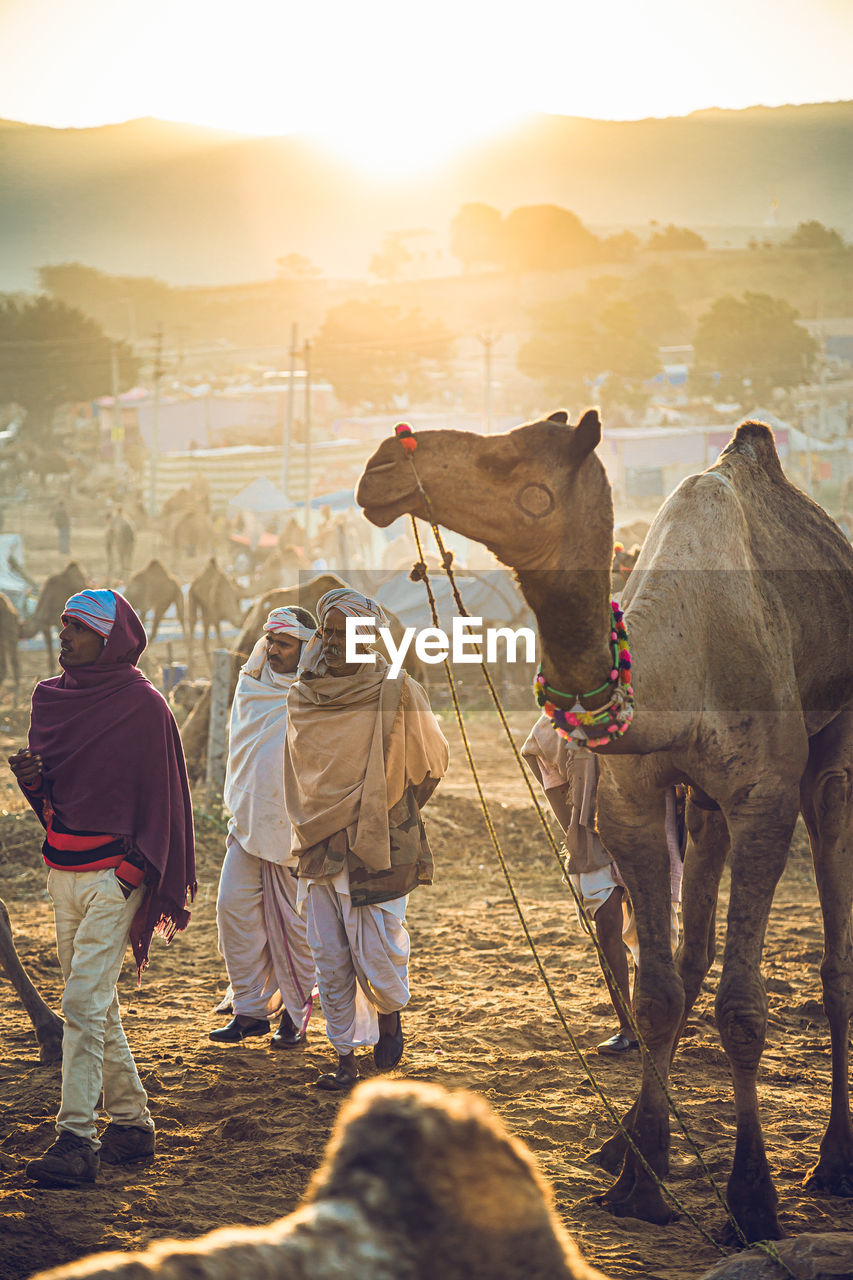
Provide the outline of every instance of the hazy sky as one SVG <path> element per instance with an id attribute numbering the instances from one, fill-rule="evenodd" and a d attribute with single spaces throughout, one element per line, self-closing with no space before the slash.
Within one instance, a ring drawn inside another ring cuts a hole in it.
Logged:
<path id="1" fill-rule="evenodd" d="M 357 161 L 378 169 L 412 168 L 440 157 L 452 148 L 531 111 L 619 119 L 683 114 L 696 109 L 853 99 L 853 0 L 515 0 L 431 0 L 417 5 L 410 0 L 66 0 L 0 0 L 0 117 L 61 126 L 85 126 L 149 115 L 249 132 L 313 134 Z"/>

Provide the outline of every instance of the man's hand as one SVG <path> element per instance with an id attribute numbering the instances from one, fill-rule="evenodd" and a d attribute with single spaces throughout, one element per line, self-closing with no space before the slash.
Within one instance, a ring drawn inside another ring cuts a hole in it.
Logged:
<path id="1" fill-rule="evenodd" d="M 9 765 L 17 780 L 24 786 L 31 790 L 37 789 L 42 777 L 42 760 L 40 756 L 33 753 L 28 749 L 24 748 L 8 758 Z"/>

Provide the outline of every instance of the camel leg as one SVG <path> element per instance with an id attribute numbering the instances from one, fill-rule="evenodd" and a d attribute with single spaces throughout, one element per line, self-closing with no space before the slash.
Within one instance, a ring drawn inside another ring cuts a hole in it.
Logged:
<path id="1" fill-rule="evenodd" d="M 848 1028 L 853 1006 L 853 933 L 851 929 L 851 905 L 853 901 L 853 735 L 853 712 L 848 710 L 811 741 L 809 762 L 801 786 L 802 811 L 808 828 L 824 925 L 825 941 L 821 972 L 824 1008 L 829 1022 L 832 1052 L 832 1086 L 829 1124 L 819 1148 L 819 1158 L 804 1182 L 807 1191 L 853 1198 L 853 1128 L 850 1115 L 848 1073 Z"/>
<path id="2" fill-rule="evenodd" d="M 666 1084 L 674 1040 L 683 1017 L 684 993 L 671 953 L 669 860 L 666 843 L 664 791 L 652 782 L 640 794 L 627 788 L 621 791 L 613 775 L 602 775 L 598 795 L 598 825 L 604 845 L 613 853 L 629 890 L 635 911 L 641 959 L 635 987 L 634 1004 L 638 1025 L 661 1081 Z M 670 1143 L 668 1105 L 665 1093 L 644 1054 L 642 1083 L 639 1095 L 627 1119 L 633 1140 L 653 1173 L 649 1173 L 633 1149 L 625 1145 L 623 1171 L 601 1199 L 601 1204 L 619 1217 L 634 1217 L 665 1225 L 674 1215 L 656 1180 L 667 1175 Z"/>
<path id="3" fill-rule="evenodd" d="M 46 1004 L 34 986 L 23 966 L 14 943 L 9 915 L 5 904 L 0 901 L 0 967 L 5 973 L 22 1002 L 33 1024 L 39 1046 L 39 1058 L 42 1063 L 50 1063 L 61 1059 L 62 1051 L 63 1022 Z"/>
<path id="4" fill-rule="evenodd" d="M 689 798 L 687 808 L 688 841 L 683 884 L 682 923 L 684 932 L 674 961 L 684 989 L 685 1000 L 684 1011 L 671 1051 L 674 1058 L 679 1037 L 714 959 L 716 907 L 719 884 L 729 847 L 728 829 L 721 811 L 700 808 Z M 614 1174 L 621 1168 L 629 1147 L 624 1129 L 633 1134 L 636 1121 L 637 1102 L 622 1119 L 623 1129 L 617 1130 L 590 1158 L 593 1163 Z"/>
<path id="5" fill-rule="evenodd" d="M 45 640 L 46 649 L 48 661 L 48 671 L 50 675 L 54 674 L 54 664 L 52 638 L 52 630 L 49 625 L 43 632 L 43 636 Z"/>
<path id="6" fill-rule="evenodd" d="M 676 966 L 684 986 L 685 1008 L 679 1035 L 695 1003 L 704 980 L 714 961 L 716 914 L 720 880 L 729 850 L 728 827 L 721 811 L 701 808 L 688 797 L 686 816 L 688 831 L 688 844 L 685 859 L 682 892 L 682 915 L 683 935 L 676 954 Z"/>
<path id="7" fill-rule="evenodd" d="M 154 609 L 153 613 L 151 629 L 149 636 L 149 643 L 153 644 L 160 624 L 163 618 L 165 610 L 159 606 Z"/>
<path id="8" fill-rule="evenodd" d="M 777 1217 L 777 1196 L 770 1174 L 760 1124 L 756 1079 L 766 1035 L 767 999 L 760 969 L 764 938 L 775 889 L 785 865 L 799 806 L 796 788 L 785 780 L 764 777 L 761 783 L 745 790 L 745 798 L 730 807 L 726 815 L 732 839 L 732 868 L 730 901 L 722 973 L 716 1000 L 716 1021 L 732 1073 L 736 1118 L 736 1147 L 727 1193 L 730 1208 L 748 1242 L 783 1237 Z M 736 1233 L 727 1226 L 724 1230 L 725 1242 L 738 1244 Z"/>

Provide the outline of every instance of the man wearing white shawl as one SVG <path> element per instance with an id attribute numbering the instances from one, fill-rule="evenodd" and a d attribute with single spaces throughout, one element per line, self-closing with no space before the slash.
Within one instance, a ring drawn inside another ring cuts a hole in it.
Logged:
<path id="1" fill-rule="evenodd" d="M 396 1066 L 404 1052 L 400 1011 L 409 1002 L 409 936 L 404 926 L 408 893 L 419 884 L 432 883 L 433 863 L 420 813 L 447 768 L 448 748 L 422 687 L 404 672 L 391 680 L 387 661 L 376 653 L 374 662 L 346 663 L 346 617 L 387 621 L 380 605 L 352 589 L 342 588 L 327 593 L 317 604 L 320 632 L 304 650 L 297 679 L 288 696 L 288 724 L 285 754 L 285 797 L 293 828 L 293 851 L 298 857 L 298 903 L 304 906 L 328 1037 L 340 1056 L 337 1071 L 319 1077 L 318 1087 L 343 1091 L 359 1079 L 354 1049 L 374 1045 L 374 1063 L 383 1071 Z"/>
<path id="2" fill-rule="evenodd" d="M 639 946 L 632 903 L 615 862 L 601 841 L 595 826 L 599 760 L 591 751 L 571 750 L 544 713 L 533 727 L 522 747 L 522 755 L 540 783 L 555 815 L 564 830 L 569 877 L 579 895 L 584 909 L 595 926 L 597 938 L 611 974 L 603 970 L 612 1005 L 620 1023 L 617 1032 L 596 1047 L 600 1054 L 615 1056 L 639 1048 L 625 1010 L 631 1007 L 630 983 L 627 956 L 629 951 L 636 967 L 639 963 Z M 679 939 L 678 914 L 683 863 L 676 830 L 674 794 L 667 793 L 667 841 L 670 858 L 671 886 L 671 943 L 674 951 Z M 618 987 L 616 992 L 610 974 Z"/>
<path id="3" fill-rule="evenodd" d="M 217 901 L 219 947 L 228 969 L 234 1016 L 230 1023 L 209 1033 L 212 1041 L 231 1044 L 270 1031 L 269 1017 L 282 1009 L 280 1025 L 270 1041 L 275 1048 L 290 1048 L 303 1042 L 313 1003 L 314 963 L 306 935 L 306 924 L 296 908 L 297 885 L 292 868 L 290 823 L 284 801 L 283 764 L 286 728 L 286 696 L 296 677 L 296 668 L 303 646 L 314 634 L 314 618 L 304 609 L 277 608 L 269 614 L 261 637 L 241 671 L 232 704 L 224 802 L 231 815 Z"/>

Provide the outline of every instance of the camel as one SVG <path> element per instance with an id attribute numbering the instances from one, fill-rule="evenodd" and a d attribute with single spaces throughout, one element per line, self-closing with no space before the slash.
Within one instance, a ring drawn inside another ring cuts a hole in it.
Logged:
<path id="1" fill-rule="evenodd" d="M 300 547 L 289 544 L 284 548 L 277 548 L 270 552 L 261 564 L 252 581 L 252 592 L 261 594 L 279 588 L 282 584 L 291 582 L 303 572 L 311 573 L 311 564 L 304 552 Z"/>
<path id="2" fill-rule="evenodd" d="M 219 568 L 215 557 L 211 557 L 203 570 L 193 578 L 189 586 L 187 616 L 187 627 L 189 646 L 189 660 L 191 664 L 196 620 L 200 615 L 202 626 L 202 645 L 205 656 L 209 659 L 209 630 L 215 628 L 218 647 L 222 648 L 221 623 L 225 620 L 238 627 L 243 623 L 243 614 L 238 586 Z"/>
<path id="3" fill-rule="evenodd" d="M 177 562 L 182 558 L 191 560 L 200 554 L 210 553 L 215 544 L 216 531 L 208 512 L 199 506 L 184 510 L 171 519 L 168 526 L 168 541 Z"/>
<path id="4" fill-rule="evenodd" d="M 30 638 L 41 632 L 45 640 L 48 674 L 55 674 L 54 669 L 52 634 L 54 628 L 59 628 L 61 614 L 68 599 L 73 595 L 86 588 L 88 580 L 81 566 L 75 561 L 70 561 L 62 571 L 48 577 L 42 586 L 33 614 L 20 622 L 20 638 Z"/>
<path id="5" fill-rule="evenodd" d="M 20 632 L 20 618 L 17 610 L 5 594 L 0 593 L 0 684 L 6 681 L 7 665 L 11 668 L 13 676 L 13 695 L 16 702 L 18 696 L 20 673 L 19 666 L 18 643 Z"/>
<path id="6" fill-rule="evenodd" d="M 776 1197 L 761 1133 L 755 1082 L 766 1032 L 767 1000 L 759 969 L 767 920 L 799 810 L 808 829 L 824 923 L 823 998 L 833 1048 L 830 1120 L 805 1186 L 816 1192 L 853 1195 L 853 1141 L 848 1092 L 848 1027 L 853 1001 L 853 769 L 853 549 L 822 508 L 786 480 L 769 426 L 746 421 L 710 468 L 684 480 L 659 509 L 622 599 L 632 658 L 633 722 L 596 751 L 601 758 L 597 821 L 602 840 L 617 861 L 635 906 L 641 953 L 635 1004 L 638 1023 L 661 1080 L 666 1080 L 677 1039 L 713 960 L 716 901 L 724 862 L 731 855 L 731 892 L 722 974 L 716 997 L 716 1019 L 733 1078 L 737 1136 L 727 1201 L 747 1241 L 781 1237 Z M 566 710 L 583 695 L 592 711 L 610 701 L 613 627 L 609 595 L 614 526 L 611 487 L 596 449 L 602 435 L 598 411 L 589 410 L 572 430 L 564 410 L 496 437 L 443 429 L 419 433 L 412 453 L 397 439 L 385 440 L 366 465 L 356 495 L 369 520 L 383 528 L 404 513 L 428 517 L 422 486 L 437 521 L 485 545 L 515 573 L 538 622 L 546 705 Z M 602 1200 L 616 1214 L 665 1223 L 673 1216 L 661 1192 L 619 1132 L 601 1149 L 600 1162 L 619 1175 Z M 683 940 L 674 963 L 670 952 L 665 792 L 678 782 L 689 785 Z M 666 1098 L 644 1053 L 641 1092 L 626 1120 L 636 1145 L 660 1178 L 668 1171 L 669 1129 Z"/>
<path id="7" fill-rule="evenodd" d="M 60 1060 L 62 1051 L 63 1021 L 46 1004 L 34 986 L 21 961 L 14 942 L 8 911 L 4 903 L 0 900 L 0 968 L 12 984 L 33 1024 L 39 1048 L 39 1058 L 42 1063 L 50 1063 Z"/>
<path id="8" fill-rule="evenodd" d="M 107 563 L 107 576 L 108 586 L 118 580 L 127 582 L 131 567 L 136 537 L 136 528 L 119 505 L 108 517 L 105 532 Z"/>
<path id="9" fill-rule="evenodd" d="M 135 572 L 130 578 L 123 594 L 139 615 L 145 625 L 147 613 L 152 612 L 151 626 L 148 635 L 149 644 L 153 644 L 160 624 L 167 610 L 174 603 L 178 620 L 185 635 L 186 631 L 183 592 L 180 582 L 166 568 L 159 559 L 151 559 L 145 567 Z"/>
<path id="10" fill-rule="evenodd" d="M 451 1093 L 434 1084 L 375 1081 L 359 1085 L 339 1114 L 320 1169 L 314 1174 L 300 1210 L 265 1226 L 223 1228 L 198 1239 L 157 1241 L 143 1252 L 100 1254 L 41 1274 L 33 1280 L 246 1280 L 337 1280 L 345 1275 L 357 1280 L 423 1280 L 436 1275 L 451 1280 L 605 1280 L 603 1274 L 586 1263 L 562 1225 L 553 1204 L 553 1194 L 524 1143 L 512 1136 L 484 1099 L 463 1091 Z"/>

